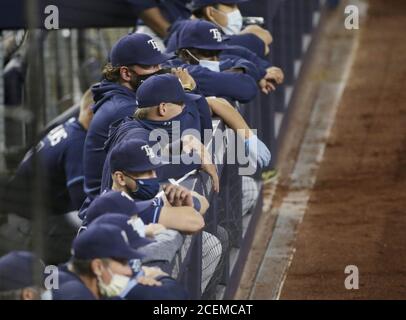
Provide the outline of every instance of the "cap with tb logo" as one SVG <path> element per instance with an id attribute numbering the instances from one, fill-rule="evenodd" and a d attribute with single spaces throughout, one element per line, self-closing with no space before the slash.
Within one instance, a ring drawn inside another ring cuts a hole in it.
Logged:
<path id="1" fill-rule="evenodd" d="M 114 68 L 115 67 L 133 65 L 158 65 L 172 58 L 172 55 L 162 53 L 157 44 L 149 35 L 138 33 L 133 33 L 124 36 L 115 43 L 110 53 L 110 61 Z"/>
<path id="2" fill-rule="evenodd" d="M 143 172 L 156 169 L 162 165 L 162 164 L 152 148 L 150 146 L 147 141 L 145 141 L 138 139 L 129 139 L 121 142 L 114 147 L 111 153 L 110 160 L 110 165 L 112 174 L 117 171 L 125 171 L 130 173 Z"/>
<path id="3" fill-rule="evenodd" d="M 207 21 L 201 20 L 190 20 L 185 23 L 182 28 L 179 32 L 178 37 L 177 49 L 188 48 L 193 48 L 209 50 L 224 50 L 229 47 L 224 43 L 222 35 L 220 31 L 215 24 Z"/>
<path id="4" fill-rule="evenodd" d="M 177 103 L 181 102 L 185 103 L 192 101 L 198 100 L 202 97 L 199 95 L 186 93 L 184 90 L 180 81 L 175 75 L 169 74 L 165 74 L 161 75 L 156 75 L 152 76 L 143 82 L 136 92 L 137 106 L 139 108 L 143 108 L 157 106 L 161 103 Z"/>

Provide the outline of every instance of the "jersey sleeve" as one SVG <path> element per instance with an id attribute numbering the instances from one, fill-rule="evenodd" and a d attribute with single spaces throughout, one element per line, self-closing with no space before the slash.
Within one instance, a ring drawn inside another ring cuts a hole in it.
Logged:
<path id="1" fill-rule="evenodd" d="M 203 96 L 210 96 L 223 97 L 239 101 L 243 103 L 249 102 L 255 98 L 258 92 L 258 88 L 255 80 L 250 75 L 242 73 L 226 72 L 216 72 L 197 65 L 192 66 L 188 65 L 187 68 L 189 72 L 195 80 L 197 84 L 198 90 Z"/>
<path id="2" fill-rule="evenodd" d="M 162 208 L 163 208 L 163 203 L 162 199 L 158 198 L 155 198 L 151 203 L 151 205 L 136 213 L 138 214 L 138 215 L 146 225 L 152 223 L 158 223 Z"/>
<path id="3" fill-rule="evenodd" d="M 252 62 L 246 59 L 233 55 L 226 55 L 221 57 L 223 58 L 221 59 L 226 59 L 225 61 L 229 60 L 231 63 L 231 67 L 227 66 L 229 68 L 227 69 L 235 68 L 239 68 L 243 69 L 245 73 L 249 75 L 257 81 L 258 81 L 264 77 L 266 73 L 265 68 L 261 68 L 256 65 Z M 223 71 L 224 65 L 228 65 L 223 63 L 224 60 L 222 60 L 221 67 Z"/>
<path id="4" fill-rule="evenodd" d="M 74 208 L 79 208 L 82 204 L 86 197 L 84 190 L 83 156 L 84 139 L 76 139 L 71 141 L 66 151 L 64 161 L 64 166 L 66 178 L 66 185 L 68 189 L 71 200 Z"/>
<path id="5" fill-rule="evenodd" d="M 259 58 L 262 59 L 266 59 L 265 52 L 265 44 L 259 37 L 254 34 L 250 33 L 244 33 L 246 34 L 229 35 L 228 38 L 227 44 L 230 46 L 237 46 L 243 49 L 251 51 L 254 54 Z"/>
<path id="6" fill-rule="evenodd" d="M 127 300 L 188 300 L 189 298 L 188 294 L 184 288 L 174 279 L 170 277 L 166 276 L 158 279 L 162 285 L 160 286 L 148 286 L 140 284 L 134 281 L 130 282 L 124 294 L 122 294 L 123 298 Z"/>

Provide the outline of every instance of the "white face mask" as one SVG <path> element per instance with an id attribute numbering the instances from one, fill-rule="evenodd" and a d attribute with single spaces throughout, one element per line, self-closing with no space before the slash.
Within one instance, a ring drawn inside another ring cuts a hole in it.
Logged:
<path id="1" fill-rule="evenodd" d="M 127 276 L 114 274 L 108 268 L 108 271 L 112 277 L 112 278 L 109 284 L 105 284 L 100 276 L 97 277 L 98 281 L 98 286 L 101 294 L 106 297 L 112 297 L 119 296 L 124 290 L 127 286 L 130 280 L 131 279 Z"/>
<path id="2" fill-rule="evenodd" d="M 239 9 L 238 9 L 229 13 L 225 13 L 220 11 L 221 10 L 216 10 L 227 16 L 227 20 L 228 22 L 226 27 L 224 27 L 220 26 L 223 32 L 227 35 L 233 35 L 238 34 L 242 30 L 243 22 L 243 18 Z"/>
<path id="3" fill-rule="evenodd" d="M 203 60 L 199 60 L 199 65 L 208 69 L 215 72 L 220 72 L 220 62 L 218 61 Z"/>

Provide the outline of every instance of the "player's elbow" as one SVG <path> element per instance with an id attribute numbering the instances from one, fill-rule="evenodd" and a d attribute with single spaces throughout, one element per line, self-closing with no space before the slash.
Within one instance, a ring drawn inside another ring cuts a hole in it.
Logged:
<path id="1" fill-rule="evenodd" d="M 193 233 L 199 232 L 201 230 L 205 227 L 205 222 L 202 216 L 201 215 L 196 213 L 196 210 L 194 213 L 194 216 L 189 217 L 185 230 L 186 232 Z"/>

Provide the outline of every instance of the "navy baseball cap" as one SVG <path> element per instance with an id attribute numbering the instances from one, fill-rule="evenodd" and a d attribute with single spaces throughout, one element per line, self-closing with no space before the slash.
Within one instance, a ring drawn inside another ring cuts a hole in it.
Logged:
<path id="1" fill-rule="evenodd" d="M 103 224 L 108 224 L 116 226 L 125 231 L 128 237 L 129 243 L 132 248 L 135 249 L 145 246 L 151 243 L 155 242 L 139 235 L 132 223 L 130 217 L 124 214 L 116 213 L 107 213 L 93 220 L 92 225 Z M 139 258 L 142 257 L 141 253 Z"/>
<path id="2" fill-rule="evenodd" d="M 193 0 L 191 6 L 192 10 L 194 11 L 204 7 L 209 6 L 216 4 L 227 4 L 225 5 L 237 4 L 249 1 L 250 0 Z"/>
<path id="3" fill-rule="evenodd" d="M 110 156 L 110 165 L 111 173 L 118 171 L 125 171 L 130 173 L 143 172 L 156 169 L 163 165 L 161 159 L 156 155 L 148 142 L 143 140 L 134 138 L 134 139 L 125 140 L 116 145 L 112 150 Z"/>
<path id="4" fill-rule="evenodd" d="M 130 65 L 158 65 L 168 60 L 174 56 L 172 55 L 162 53 L 159 48 L 156 42 L 148 35 L 140 33 L 134 33 L 123 36 L 115 43 L 110 52 L 109 59 L 114 68 L 115 67 Z"/>
<path id="5" fill-rule="evenodd" d="M 230 47 L 224 43 L 223 36 L 221 32 L 216 25 L 208 21 L 195 19 L 185 22 L 178 34 L 177 49 L 188 48 L 193 48 L 209 50 L 224 50 Z"/>
<path id="6" fill-rule="evenodd" d="M 35 285 L 34 272 L 37 271 L 43 274 L 43 272 L 45 267 L 41 260 L 32 253 L 27 251 L 13 251 L 0 258 L 0 292 L 21 289 Z"/>
<path id="7" fill-rule="evenodd" d="M 185 92 L 179 79 L 175 75 L 171 74 L 164 74 L 162 75 L 156 75 L 151 77 L 144 81 L 138 89 L 136 93 L 137 105 L 138 108 L 142 108 L 156 106 L 163 102 L 172 102 L 170 103 L 178 102 L 176 103 L 182 102 L 184 103 L 200 99 L 201 97 L 200 95 L 190 94 Z"/>
<path id="8" fill-rule="evenodd" d="M 128 219 L 129 218 L 141 212 L 154 205 L 154 200 L 135 201 L 129 196 L 125 192 L 113 191 L 109 191 L 104 193 L 95 199 L 91 204 L 86 212 L 85 223 L 87 226 L 91 223 L 96 219 L 101 216 L 108 213 L 115 212 L 126 215 Z"/>
<path id="9" fill-rule="evenodd" d="M 130 260 L 139 258 L 139 254 L 135 250 L 131 248 L 128 237 L 125 231 L 114 225 L 102 224 L 90 225 L 86 230 L 82 232 L 74 239 L 72 247 L 72 256 L 77 259 L 88 260 L 99 258 L 108 258 Z"/>

